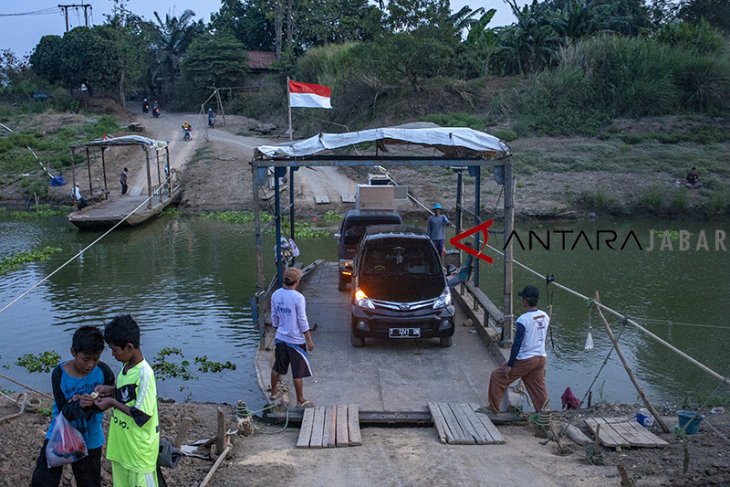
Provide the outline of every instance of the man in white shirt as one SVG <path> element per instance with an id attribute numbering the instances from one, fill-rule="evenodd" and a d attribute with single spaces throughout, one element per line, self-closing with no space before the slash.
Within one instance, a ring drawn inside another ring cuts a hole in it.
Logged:
<path id="1" fill-rule="evenodd" d="M 303 389 L 303 378 L 312 376 L 307 351 L 313 351 L 314 345 L 306 314 L 306 301 L 303 295 L 296 290 L 302 276 L 302 270 L 291 267 L 284 272 L 283 279 L 283 287 L 273 293 L 271 299 L 271 309 L 272 325 L 277 329 L 275 339 L 275 360 L 271 374 L 271 400 L 276 400 L 276 388 L 280 375 L 286 374 L 290 365 L 296 394 L 298 407 L 312 407 L 313 403 L 304 398 Z"/>
<path id="2" fill-rule="evenodd" d="M 489 404 L 487 409 L 497 413 L 507 386 L 521 378 L 537 412 L 547 408 L 548 396 L 545 384 L 545 375 L 546 357 L 545 344 L 549 322 L 549 318 L 546 313 L 537 309 L 537 304 L 539 297 L 539 290 L 534 286 L 528 285 L 518 294 L 522 299 L 523 307 L 528 308 L 526 312 L 517 319 L 515 336 L 508 361 L 499 367 L 491 374 L 488 393 Z"/>
<path id="3" fill-rule="evenodd" d="M 77 202 L 78 208 L 79 210 L 84 208 L 89 205 L 88 204 L 81 194 L 78 184 L 75 184 L 72 190 L 72 195 L 73 199 Z"/>

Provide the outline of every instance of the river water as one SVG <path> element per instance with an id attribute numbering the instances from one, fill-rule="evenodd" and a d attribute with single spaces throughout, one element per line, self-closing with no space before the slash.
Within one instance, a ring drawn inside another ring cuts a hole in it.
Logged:
<path id="1" fill-rule="evenodd" d="M 255 258 L 252 226 L 219 222 L 200 217 L 166 215 L 142 227 L 115 231 L 0 315 L 0 373 L 44 391 L 50 390 L 50 374 L 29 373 L 15 363 L 19 356 L 54 350 L 67 359 L 72 331 L 81 324 L 102 325 L 116 314 L 130 312 L 142 327 L 142 350 L 150 363 L 161 349 L 173 347 L 181 350 L 183 357 L 172 355 L 167 360 L 181 365 L 184 359 L 194 379 L 169 378 L 158 381 L 159 395 L 179 400 L 234 402 L 242 398 L 255 407 L 263 403 L 252 367 L 259 333 L 252 324 L 250 300 L 255 288 Z M 653 332 L 720 373 L 730 375 L 729 353 L 730 321 L 723 307 L 730 299 L 730 262 L 727 251 L 714 249 L 716 229 L 730 236 L 728 222 L 668 222 L 646 221 L 616 222 L 607 220 L 590 222 L 517 222 L 524 251 L 516 241 L 515 259 L 544 274 L 553 274 L 560 283 L 588 296 L 598 289 L 603 303 L 643 323 Z M 552 298 L 554 313 L 549 360 L 548 382 L 553 408 L 559 407 L 561 393 L 568 385 L 581 398 L 611 348 L 598 316 L 589 316 L 586 302 L 557 289 Z M 43 278 L 100 235 L 71 229 L 63 217 L 28 221 L 0 221 L 0 257 L 53 244 L 63 249 L 46 262 L 32 263 L 0 278 L 0 308 Z M 700 401 L 716 389 L 717 381 L 629 326 L 621 335 L 622 346 L 642 385 L 655 400 L 672 404 Z M 593 388 L 593 400 L 634 402 L 638 397 L 614 352 Z M 335 239 L 330 236 L 299 241 L 302 262 L 336 258 Z M 481 265 L 481 285 L 499 306 L 502 302 L 502 259 L 494 254 L 495 265 Z M 515 266 L 515 292 L 528 282 L 539 286 L 543 293 L 540 305 L 545 308 L 550 300 L 540 279 Z M 211 361 L 235 363 L 237 369 L 200 373 L 194 359 L 205 356 Z M 614 251 L 604 245 L 606 233 L 601 234 L 601 247 L 595 250 L 598 229 L 615 231 Z M 651 230 L 671 230 L 661 251 L 662 238 L 655 237 L 654 251 L 647 251 Z M 535 242 L 530 250 L 528 230 L 544 240 L 551 236 L 549 251 Z M 679 230 L 689 230 L 691 250 L 681 251 Z M 595 348 L 589 352 L 582 349 L 591 324 Z M 709 250 L 697 249 L 699 230 L 705 230 Z M 107 349 L 102 356 L 116 371 L 120 368 Z M 273 272 L 271 255 L 266 255 L 267 276 Z M 622 329 L 620 320 L 610 318 L 616 334 Z M 490 238 L 490 244 L 501 247 L 498 237 Z M 727 385 L 716 393 L 730 396 Z M 618 250 L 631 233 L 637 236 Z M 271 249 L 274 238 L 268 237 L 265 249 Z M 585 234 L 572 248 L 581 229 Z"/>

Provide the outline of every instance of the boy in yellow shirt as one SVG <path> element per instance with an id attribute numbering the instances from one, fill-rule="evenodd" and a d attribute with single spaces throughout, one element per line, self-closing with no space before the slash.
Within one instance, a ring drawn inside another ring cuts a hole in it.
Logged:
<path id="1" fill-rule="evenodd" d="M 160 437 L 155 376 L 153 370 L 144 357 L 140 348 L 140 330 L 134 319 L 129 315 L 116 316 L 105 328 L 104 339 L 111 348 L 114 358 L 125 364 L 122 370 L 117 376 L 116 387 L 99 385 L 94 389 L 99 395 L 95 405 L 102 410 L 113 408 L 110 423 L 106 456 L 112 463 L 113 486 L 118 487 L 158 487 L 158 480 L 156 471 Z"/>

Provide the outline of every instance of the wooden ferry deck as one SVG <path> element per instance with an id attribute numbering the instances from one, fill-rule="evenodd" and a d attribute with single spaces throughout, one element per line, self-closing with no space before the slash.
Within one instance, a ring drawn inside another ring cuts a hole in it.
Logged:
<path id="1" fill-rule="evenodd" d="M 88 206 L 69 215 L 69 222 L 81 229 L 100 229 L 112 227 L 138 207 L 149 197 L 145 194 L 139 194 L 138 190 L 135 195 L 131 194 L 122 196 L 117 195 L 107 200 Z M 133 226 L 142 223 L 160 213 L 173 202 L 178 195 L 175 189 L 172 198 L 164 194 L 159 197 L 153 198 L 151 206 L 145 205 L 129 216 L 122 226 Z"/>
<path id="2" fill-rule="evenodd" d="M 487 345 L 474 326 L 463 326 L 467 316 L 462 302 L 457 299 L 456 330 L 452 347 L 441 348 L 436 339 L 400 340 L 367 340 L 363 348 L 353 348 L 349 339 L 350 305 L 350 292 L 338 292 L 337 287 L 337 263 L 327 262 L 318 266 L 305 277 L 301 290 L 307 299 L 307 313 L 311 327 L 317 325 L 313 335 L 315 350 L 309 354 L 314 376 L 304 380 L 305 397 L 318 405 L 357 404 L 360 410 L 376 414 L 406 417 L 410 412 L 415 417 L 429 417 L 428 403 L 467 403 L 485 405 L 489 377 L 503 353 L 493 344 Z M 268 399 L 273 349 L 274 329 L 266 324 L 256 361 L 257 376 L 263 392 Z M 289 378 L 290 403 L 294 402 L 294 390 Z"/>

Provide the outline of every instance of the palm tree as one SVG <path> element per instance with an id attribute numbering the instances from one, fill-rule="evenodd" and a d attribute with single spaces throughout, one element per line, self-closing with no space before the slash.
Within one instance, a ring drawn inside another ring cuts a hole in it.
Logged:
<path id="1" fill-rule="evenodd" d="M 167 99 L 174 81 L 179 74 L 179 66 L 181 58 L 194 38 L 205 30 L 203 21 L 193 22 L 195 14 L 192 10 L 185 10 L 179 18 L 166 13 L 164 23 L 157 12 L 153 13 L 158 24 L 147 22 L 147 30 L 150 41 L 150 47 L 154 55 L 154 60 L 150 70 L 151 76 L 151 86 L 159 88 L 160 98 Z"/>

